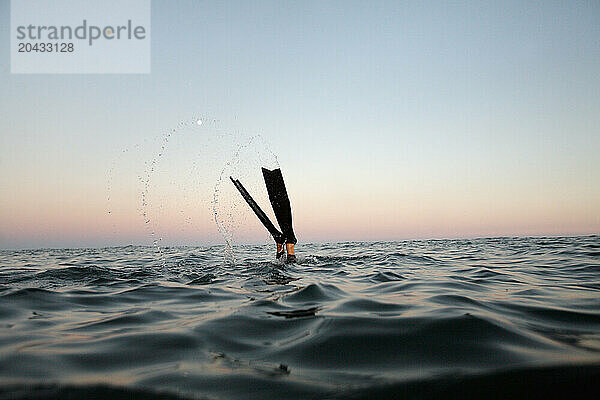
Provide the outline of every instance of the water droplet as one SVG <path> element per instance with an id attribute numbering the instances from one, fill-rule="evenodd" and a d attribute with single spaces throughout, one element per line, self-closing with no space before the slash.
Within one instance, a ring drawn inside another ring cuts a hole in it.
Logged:
<path id="1" fill-rule="evenodd" d="M 202 125 L 203 121 L 200 119 L 199 119 L 196 121 L 197 125 Z"/>

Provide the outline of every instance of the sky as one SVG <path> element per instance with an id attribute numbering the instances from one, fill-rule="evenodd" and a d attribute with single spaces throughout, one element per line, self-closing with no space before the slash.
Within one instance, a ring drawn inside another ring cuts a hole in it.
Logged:
<path id="1" fill-rule="evenodd" d="M 83 247 L 152 243 L 158 236 L 166 244 L 205 245 L 225 242 L 215 224 L 212 204 L 218 178 L 237 148 L 259 133 L 263 144 L 251 143 L 248 154 L 273 151 L 283 171 L 294 212 L 294 224 L 299 243 L 502 236 L 600 234 L 600 3 L 593 1 L 414 2 L 382 1 L 152 1 L 150 74 L 10 74 L 9 48 L 10 1 L 0 0 L 0 195 L 0 248 Z M 230 218 L 238 242 L 265 242 L 266 232 L 233 197 L 236 209 Z M 206 124 L 177 130 L 179 137 L 168 142 L 169 157 L 160 158 L 145 187 L 140 177 L 165 143 L 165 133 L 201 115 Z M 255 164 L 240 157 L 237 172 L 251 175 Z M 153 204 L 142 206 L 144 192 Z M 235 196 L 229 186 L 222 196 Z M 220 211 L 229 203 L 222 197 Z"/>

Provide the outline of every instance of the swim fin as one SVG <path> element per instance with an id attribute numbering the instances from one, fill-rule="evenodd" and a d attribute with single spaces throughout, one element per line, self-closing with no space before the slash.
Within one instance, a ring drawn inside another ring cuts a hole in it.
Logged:
<path id="1" fill-rule="evenodd" d="M 296 244 L 297 240 L 293 231 L 292 222 L 292 213 L 289 199 L 281 171 L 279 168 L 273 170 L 269 170 L 263 167 L 262 171 L 271 204 L 278 223 L 281 229 L 286 243 Z"/>
<path id="2" fill-rule="evenodd" d="M 264 212 L 251 196 L 241 183 L 239 180 L 234 180 L 230 175 L 230 179 L 238 190 L 244 199 L 250 207 L 261 222 L 273 237 L 276 243 L 283 244 L 285 241 L 284 235 L 277 229 Z"/>

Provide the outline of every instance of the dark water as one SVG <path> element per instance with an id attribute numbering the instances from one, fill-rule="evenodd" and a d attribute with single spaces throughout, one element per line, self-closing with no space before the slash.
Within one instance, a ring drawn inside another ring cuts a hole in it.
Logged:
<path id="1" fill-rule="evenodd" d="M 300 264 L 283 266 L 273 261 L 273 246 L 238 247 L 235 266 L 224 261 L 222 245 L 209 248 L 166 248 L 162 255 L 147 247 L 63 250 L 1 251 L 0 264 L 0 398 L 219 398 L 223 399 L 344 398 L 583 397 L 600 390 L 600 236 L 561 238 L 514 238 L 299 245 Z"/>

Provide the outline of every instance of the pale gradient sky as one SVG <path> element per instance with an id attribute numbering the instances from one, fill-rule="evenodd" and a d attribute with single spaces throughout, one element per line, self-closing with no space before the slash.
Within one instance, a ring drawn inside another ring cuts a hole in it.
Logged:
<path id="1" fill-rule="evenodd" d="M 193 134 L 170 143 L 173 160 L 162 165 L 167 174 L 154 182 L 155 212 L 165 244 L 201 244 L 222 242 L 211 216 L 210 202 L 215 181 L 233 147 L 259 131 L 277 155 L 284 172 L 293 205 L 295 226 L 300 242 L 520 235 L 600 234 L 600 3 L 595 1 L 413 2 L 258 1 L 254 2 L 152 1 L 152 73 L 148 75 L 11 75 L 9 55 L 9 1 L 0 0 L 0 244 L 0 248 L 98 246 L 152 242 L 139 211 L 139 191 L 131 184 L 165 131 L 196 114 L 217 119 L 227 138 L 203 144 L 216 130 L 207 129 L 205 138 Z M 266 239 L 258 222 L 244 215 L 236 234 L 240 242 Z M 115 157 L 119 157 L 113 180 L 113 215 L 107 218 L 107 182 Z M 193 221 L 186 230 L 180 224 L 188 217 Z M 193 143 L 198 152 L 185 156 Z M 136 151 L 120 155 L 123 149 L 136 147 Z M 169 205 L 175 199 L 186 204 Z"/>

